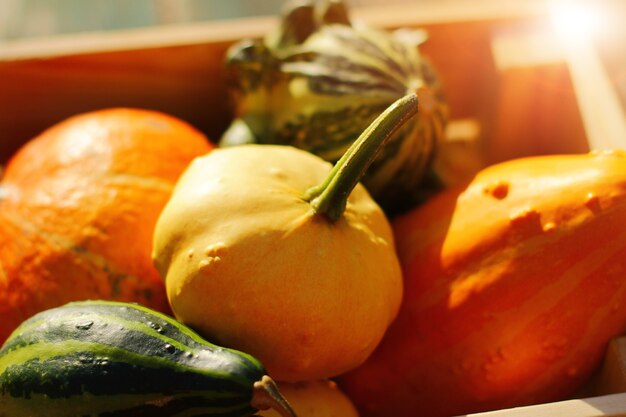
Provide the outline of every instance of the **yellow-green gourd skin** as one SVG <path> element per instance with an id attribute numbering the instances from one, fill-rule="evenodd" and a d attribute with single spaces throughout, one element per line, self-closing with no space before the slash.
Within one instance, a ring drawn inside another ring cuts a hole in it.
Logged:
<path id="1" fill-rule="evenodd" d="M 315 211 L 302 196 L 307 189 L 321 183 L 329 174 L 332 165 L 311 154 L 291 147 L 272 145 L 243 145 L 238 147 L 218 149 L 194 161 L 180 179 L 156 226 L 154 238 L 153 257 L 157 267 L 166 281 L 167 294 L 176 317 L 202 334 L 226 346 L 243 350 L 260 358 L 274 379 L 286 381 L 308 380 L 332 377 L 353 368 L 364 361 L 380 341 L 387 327 L 397 314 L 402 296 L 402 277 L 394 246 L 392 231 L 384 213 L 359 183 L 352 192 L 343 215 L 334 223 Z"/>
<path id="2" fill-rule="evenodd" d="M 234 106 L 235 119 L 220 139 L 220 147 L 251 143 L 290 145 L 309 151 L 329 161 L 337 161 L 367 126 L 394 101 L 410 92 L 419 92 L 421 106 L 419 116 L 411 119 L 390 138 L 362 179 L 363 184 L 388 214 L 398 214 L 422 202 L 439 185 L 438 173 L 432 170 L 432 163 L 443 138 L 448 116 L 448 108 L 440 80 L 435 69 L 421 49 L 428 36 L 425 31 L 404 29 L 391 32 L 370 27 L 360 22 L 350 22 L 348 3 L 341 0 L 285 0 L 277 25 L 261 39 L 244 39 L 232 45 L 227 52 L 225 73 Z"/>

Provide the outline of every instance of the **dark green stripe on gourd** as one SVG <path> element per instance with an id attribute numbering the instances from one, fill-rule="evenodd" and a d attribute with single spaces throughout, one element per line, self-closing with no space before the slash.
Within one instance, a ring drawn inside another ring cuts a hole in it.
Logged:
<path id="1" fill-rule="evenodd" d="M 392 136 L 368 171 L 362 181 L 374 197 L 388 213 L 394 214 L 418 203 L 424 196 L 424 188 L 438 144 L 442 140 L 447 116 L 447 107 L 444 101 L 440 84 L 430 64 L 420 53 L 419 46 L 425 38 L 422 32 L 386 32 L 362 25 L 352 26 L 344 4 L 338 0 L 301 0 L 287 3 L 278 29 L 259 40 L 245 40 L 232 46 L 227 57 L 227 71 L 236 106 L 235 119 L 220 140 L 221 147 L 247 143 L 291 145 L 311 152 L 331 162 L 336 162 L 363 130 L 393 102 L 411 92 L 417 92 L 420 99 L 420 114 Z"/>
<path id="2" fill-rule="evenodd" d="M 167 316 L 135 304 L 104 301 L 85 301 L 72 303 L 37 314 L 18 327 L 0 350 L 0 410 L 6 410 L 6 416 L 16 417 L 23 416 L 125 415 L 142 416 L 178 415 L 193 416 L 250 416 L 257 410 L 253 398 L 258 390 L 254 384 L 264 380 L 265 371 L 261 363 L 250 355 L 210 344 L 186 327 Z"/>

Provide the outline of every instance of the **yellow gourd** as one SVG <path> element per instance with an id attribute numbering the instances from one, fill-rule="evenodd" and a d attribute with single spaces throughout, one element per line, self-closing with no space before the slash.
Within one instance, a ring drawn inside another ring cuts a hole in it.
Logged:
<path id="1" fill-rule="evenodd" d="M 280 392 L 289 403 L 298 417 L 359 417 L 358 411 L 346 394 L 341 391 L 333 381 L 327 380 L 321 380 L 317 381 L 308 381 L 293 383 L 279 383 L 278 385 Z M 280 417 L 279 412 L 275 409 L 271 409 L 257 411 L 258 417 Z"/>
<path id="2" fill-rule="evenodd" d="M 157 268 L 165 279 L 168 298 L 177 318 L 218 343 L 253 354 L 265 364 L 269 374 L 279 381 L 295 381 L 328 378 L 347 371 L 362 363 L 374 349 L 398 311 L 402 294 L 402 279 L 390 225 L 383 212 L 358 181 L 388 137 L 417 111 L 417 97 L 412 94 L 395 103 L 374 121 L 334 167 L 314 155 L 292 147 L 273 145 L 246 145 L 216 150 L 193 161 L 179 181 L 155 228 L 153 254 Z"/>

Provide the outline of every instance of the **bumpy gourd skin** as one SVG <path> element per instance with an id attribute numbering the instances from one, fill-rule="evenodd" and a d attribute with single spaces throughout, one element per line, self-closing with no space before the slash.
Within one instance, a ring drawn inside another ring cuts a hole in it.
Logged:
<path id="1" fill-rule="evenodd" d="M 391 137 L 361 181 L 380 205 L 390 214 L 402 212 L 424 200 L 432 176 L 431 165 L 444 135 L 448 112 L 442 86 L 434 68 L 420 50 L 427 36 L 420 30 L 390 32 L 376 29 L 360 23 L 351 24 L 347 5 L 342 0 L 296 0 L 285 2 L 278 25 L 262 39 L 245 39 L 229 47 L 226 59 L 226 76 L 235 106 L 235 118 L 220 140 L 220 147 L 251 143 L 290 145 L 309 151 L 331 162 L 337 161 L 367 126 L 389 105 L 409 92 L 419 92 L 421 104 L 420 114 L 409 121 Z"/>
<path id="2" fill-rule="evenodd" d="M 626 151 L 608 151 L 579 155 L 556 155 L 518 159 L 491 166 L 480 172 L 467 187 L 443 192 L 418 209 L 396 219 L 393 223 L 398 253 L 404 272 L 404 298 L 401 311 L 378 348 L 361 367 L 341 377 L 339 384 L 355 403 L 364 417 L 409 416 L 449 416 L 559 400 L 573 394 L 599 365 L 609 340 L 626 331 L 626 228 Z"/>
<path id="3" fill-rule="evenodd" d="M 302 196 L 304 191 L 322 182 L 330 171 L 332 165 L 306 152 L 289 147 L 266 145 L 244 145 L 239 147 L 220 149 L 195 160 L 181 178 L 155 229 L 153 256 L 156 266 L 165 278 L 168 297 L 178 319 L 224 345 L 251 353 L 260 359 L 275 379 L 290 381 L 326 378 L 345 372 L 363 362 L 377 344 L 398 310 L 402 293 L 401 272 L 395 252 L 392 233 L 385 215 L 360 184 L 350 194 L 345 212 L 337 222 L 331 222 L 323 215 L 317 214 Z"/>
<path id="4" fill-rule="evenodd" d="M 24 320 L 36 313 L 74 300 L 103 299 L 138 302 L 163 312 L 170 312 L 163 283 L 150 258 L 150 248 L 155 223 L 178 178 L 193 158 L 209 152 L 213 146 L 204 135 L 183 121 L 159 112 L 126 108 L 111 108 L 80 114 L 59 122 L 25 144 L 8 162 L 0 183 L 0 344 Z"/>

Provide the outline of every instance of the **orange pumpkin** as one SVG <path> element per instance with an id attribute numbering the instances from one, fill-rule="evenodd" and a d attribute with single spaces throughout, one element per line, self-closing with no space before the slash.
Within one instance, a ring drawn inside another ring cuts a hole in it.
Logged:
<path id="1" fill-rule="evenodd" d="M 205 136 L 184 122 L 158 112 L 130 109 L 108 109 L 75 116 L 54 126 L 23 146 L 8 163 L 0 187 L 0 322 L 0 345 L 17 325 L 34 313 L 75 300 L 86 299 L 108 299 L 137 302 L 162 311 L 169 311 L 163 282 L 152 264 L 150 255 L 153 229 L 157 218 L 170 195 L 176 180 L 192 159 L 209 151 L 212 146 Z"/>
<path id="2" fill-rule="evenodd" d="M 565 156 L 548 156 L 515 160 L 490 167 L 479 173 L 466 189 L 445 191 L 422 207 L 395 220 L 393 227 L 405 281 L 405 294 L 400 313 L 376 351 L 363 366 L 340 379 L 341 386 L 361 410 L 363 416 L 448 416 L 557 400 L 568 396 L 587 379 L 599 363 L 609 340 L 626 329 L 626 152 L 617 151 Z"/>

